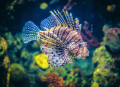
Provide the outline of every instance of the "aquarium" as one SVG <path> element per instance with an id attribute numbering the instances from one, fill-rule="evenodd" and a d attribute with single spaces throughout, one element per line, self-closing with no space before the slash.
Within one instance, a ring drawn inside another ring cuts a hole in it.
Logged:
<path id="1" fill-rule="evenodd" d="M 0 87 L 120 87 L 120 0 L 1 0 L 0 3 Z"/>

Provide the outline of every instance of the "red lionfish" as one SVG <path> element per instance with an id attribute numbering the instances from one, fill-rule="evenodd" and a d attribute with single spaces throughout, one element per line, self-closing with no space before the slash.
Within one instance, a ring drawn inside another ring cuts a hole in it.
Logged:
<path id="1" fill-rule="evenodd" d="M 45 29 L 45 31 L 40 30 L 33 22 L 29 21 L 24 25 L 22 35 L 23 35 L 23 39 L 24 43 L 27 43 L 33 40 L 40 40 L 41 42 L 41 49 L 42 49 L 44 54 L 48 56 L 48 62 L 49 66 L 54 67 L 62 66 L 66 64 L 74 61 L 74 58 L 78 58 L 76 59 L 82 58 L 86 58 L 84 57 L 89 56 L 89 52 L 86 46 L 87 45 L 86 42 L 83 41 L 81 35 L 80 36 L 81 28 L 81 24 L 79 24 L 79 20 L 76 17 L 74 21 L 73 18 L 72 13 L 69 14 L 67 11 L 63 11 L 64 14 L 60 13 L 57 9 L 57 11 L 53 10 L 55 11 L 50 11 L 51 14 L 52 15 L 42 21 L 40 26 L 41 26 L 42 29 Z"/>

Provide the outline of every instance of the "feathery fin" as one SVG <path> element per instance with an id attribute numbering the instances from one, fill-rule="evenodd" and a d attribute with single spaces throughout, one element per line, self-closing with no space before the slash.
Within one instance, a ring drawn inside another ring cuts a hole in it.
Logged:
<path id="1" fill-rule="evenodd" d="M 40 26 L 43 31 L 45 27 L 47 29 L 52 29 L 50 28 L 57 26 L 57 23 L 55 17 L 52 15 L 48 17 L 42 21 L 41 20 Z"/>
<path id="2" fill-rule="evenodd" d="M 80 31 L 81 29 L 81 25 L 79 23 L 78 17 L 77 19 L 76 17 L 74 21 L 73 18 L 72 13 L 69 14 L 67 10 L 62 12 L 65 14 L 62 15 L 59 11 L 59 10 L 56 11 L 55 9 L 54 11 L 50 11 L 51 14 L 52 15 L 42 21 L 40 25 L 43 30 L 44 26 L 45 28 L 50 29 L 53 27 L 61 26 L 68 27 L 74 30 L 75 30 L 75 29 Z"/>
<path id="3" fill-rule="evenodd" d="M 31 21 L 29 21 L 24 25 L 22 33 L 23 38 L 23 42 L 26 43 L 27 43 L 33 40 L 39 40 L 40 38 L 38 32 L 40 31 L 38 27 Z"/>

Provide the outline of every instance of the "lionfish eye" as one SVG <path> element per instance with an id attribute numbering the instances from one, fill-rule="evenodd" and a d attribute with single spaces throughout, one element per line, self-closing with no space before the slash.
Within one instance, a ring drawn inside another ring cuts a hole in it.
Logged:
<path id="1" fill-rule="evenodd" d="M 77 45 L 80 47 L 83 45 L 79 44 Z"/>

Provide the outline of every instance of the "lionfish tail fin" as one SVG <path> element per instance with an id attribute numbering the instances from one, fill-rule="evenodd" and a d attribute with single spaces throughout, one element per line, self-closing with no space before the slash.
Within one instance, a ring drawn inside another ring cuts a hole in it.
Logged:
<path id="1" fill-rule="evenodd" d="M 22 33 L 23 38 L 23 42 L 26 43 L 27 43 L 33 40 L 39 40 L 40 39 L 39 36 L 38 32 L 40 31 L 38 27 L 31 21 L 29 21 L 24 25 Z"/>

